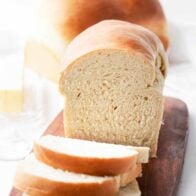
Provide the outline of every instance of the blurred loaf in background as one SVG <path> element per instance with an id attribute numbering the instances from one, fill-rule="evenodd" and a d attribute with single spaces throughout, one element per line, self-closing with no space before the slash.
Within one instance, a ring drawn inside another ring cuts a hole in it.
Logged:
<path id="1" fill-rule="evenodd" d="M 26 44 L 25 51 L 25 65 L 53 81 L 58 82 L 61 69 L 61 60 L 67 46 L 72 39 L 84 30 L 92 25 L 96 24 L 96 23 L 106 19 L 117 19 L 131 22 L 145 27 L 156 33 L 167 50 L 169 44 L 168 37 L 166 20 L 161 6 L 158 0 L 96 0 L 92 1 L 82 0 L 42 0 L 42 2 L 39 11 L 39 15 L 37 23 L 36 32 L 31 37 Z"/>

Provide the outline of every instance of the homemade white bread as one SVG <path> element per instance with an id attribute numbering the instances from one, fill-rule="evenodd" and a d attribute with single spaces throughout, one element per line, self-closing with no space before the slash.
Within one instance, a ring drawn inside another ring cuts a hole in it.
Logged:
<path id="1" fill-rule="evenodd" d="M 143 1 L 139 0 L 95 0 L 91 1 L 83 0 L 42 0 L 42 3 L 40 11 L 41 18 L 44 24 L 55 30 L 66 42 L 69 42 L 76 36 L 87 28 L 103 20 L 110 19 L 115 19 L 122 20 L 134 23 L 145 27 L 149 29 L 159 36 L 163 43 L 166 49 L 168 46 L 168 36 L 166 24 L 166 20 L 161 6 L 159 0 L 147 0 Z"/>
<path id="2" fill-rule="evenodd" d="M 63 53 L 66 48 L 68 43 L 76 36 L 84 30 L 92 25 L 96 24 L 96 23 L 106 19 L 116 19 L 128 21 L 145 27 L 157 34 L 167 49 L 168 47 L 168 37 L 166 21 L 162 8 L 158 0 L 106 0 L 95 0 L 91 1 L 83 0 L 43 0 L 38 15 L 36 30 L 28 41 L 25 48 L 25 65 L 31 68 L 37 72 L 58 83 L 59 75 L 61 68 L 61 60 Z"/>
<path id="3" fill-rule="evenodd" d="M 127 22 L 115 20 L 106 20 L 95 25 L 89 28 L 76 37 L 70 44 L 66 50 L 64 62 L 64 71 L 62 72 L 59 84 L 61 93 L 65 96 L 64 121 L 65 137 L 93 140 L 102 142 L 138 146 L 146 146 L 151 148 L 151 156 L 156 157 L 157 144 L 163 113 L 163 103 L 164 99 L 162 93 L 167 66 L 167 58 L 161 42 L 155 34 L 140 26 L 132 24 Z"/>
<path id="4" fill-rule="evenodd" d="M 18 189 L 24 192 L 28 195 L 34 195 L 39 196 L 43 195 L 52 196 L 79 196 L 77 195 L 84 196 L 91 196 L 95 195 L 102 196 L 113 196 L 118 191 L 119 187 L 119 179 L 115 177 L 100 177 L 81 174 L 77 174 L 72 172 L 64 171 L 59 169 L 55 169 L 39 161 L 32 155 L 20 163 L 17 169 L 16 175 L 14 181 L 14 186 Z"/>
<path id="5" fill-rule="evenodd" d="M 66 138 L 49 135 L 42 137 L 34 143 L 34 152 L 37 159 L 47 164 L 59 169 L 66 170 L 78 173 L 82 173 L 87 174 L 98 176 L 115 176 L 126 172 L 131 169 L 136 165 L 138 156 L 138 152 L 133 149 L 120 145 L 111 144 L 94 142 L 90 141 Z"/>

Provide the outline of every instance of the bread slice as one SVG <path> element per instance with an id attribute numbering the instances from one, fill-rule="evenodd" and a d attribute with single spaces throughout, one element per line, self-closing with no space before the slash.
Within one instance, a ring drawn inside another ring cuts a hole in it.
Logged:
<path id="1" fill-rule="evenodd" d="M 123 174 L 120 175 L 120 187 L 124 187 L 128 185 L 128 184 L 132 182 L 137 178 L 142 176 L 142 166 L 141 164 L 137 164 L 127 172 Z"/>
<path id="2" fill-rule="evenodd" d="M 138 182 L 135 180 L 126 187 L 120 189 L 118 193 L 116 193 L 116 196 L 141 196 L 141 192 L 139 188 Z M 30 195 L 30 194 L 23 193 L 23 196 L 49 196 L 46 194 L 39 194 L 35 192 L 33 192 L 35 193 Z"/>
<path id="3" fill-rule="evenodd" d="M 126 187 L 120 189 L 119 192 L 115 195 L 118 196 L 141 196 L 141 192 L 137 181 L 135 180 Z"/>
<path id="4" fill-rule="evenodd" d="M 125 173 L 120 175 L 120 187 L 121 187 L 120 191 L 121 195 L 123 195 L 122 193 L 128 192 L 127 193 L 127 194 L 129 193 L 130 194 L 136 192 L 138 195 L 138 191 L 135 191 L 135 189 L 138 189 L 136 185 L 135 187 L 136 182 L 136 178 L 141 176 L 141 164 L 137 164 L 139 165 L 134 166 L 134 168 L 129 171 Z M 31 196 L 38 196 L 38 192 L 37 194 L 36 190 L 31 190 Z M 117 182 L 119 182 L 119 178 L 117 176 Z M 27 196 L 28 195 L 24 193 L 23 196 Z M 116 194 L 119 195 L 119 194 L 120 193 Z M 131 188 L 134 187 L 136 188 Z M 46 193 L 45 195 L 47 195 Z"/>
<path id="5" fill-rule="evenodd" d="M 106 20 L 90 27 L 77 36 L 70 44 L 66 50 L 64 62 L 64 69 L 61 75 L 60 84 L 60 90 L 65 99 L 64 116 L 64 122 L 65 134 L 67 137 L 91 140 L 102 142 L 138 146 L 146 146 L 151 148 L 151 156 L 156 157 L 158 136 L 162 120 L 164 98 L 162 93 L 167 66 L 167 59 L 166 54 L 160 41 L 156 35 L 144 28 L 124 21 L 112 20 Z"/>
<path id="6" fill-rule="evenodd" d="M 150 148 L 148 147 L 144 147 L 130 146 L 126 146 L 129 148 L 136 150 L 138 153 L 138 158 L 137 163 L 141 164 L 140 163 L 144 164 L 149 162 L 150 152 Z"/>
<path id="7" fill-rule="evenodd" d="M 17 169 L 16 175 L 14 181 L 14 186 L 18 189 L 24 192 L 28 195 L 33 195 L 40 196 L 38 195 L 57 196 L 79 196 L 77 195 L 84 196 L 91 196 L 95 195 L 100 196 L 113 196 L 117 191 L 119 187 L 119 183 L 116 177 L 103 177 L 91 176 L 82 174 L 78 174 L 71 172 L 55 169 L 39 161 L 32 155 L 20 163 Z"/>
<path id="8" fill-rule="evenodd" d="M 58 136 L 46 135 L 48 136 L 43 136 L 35 142 L 34 147 L 34 152 L 37 159 L 47 164 L 59 169 L 66 170 L 74 172 L 100 176 L 110 175 L 115 176 L 124 173 L 133 168 L 136 164 L 138 155 L 137 151 L 131 148 L 125 147 L 127 146 L 104 143 L 100 143 L 91 141 L 75 139 L 59 137 Z"/>

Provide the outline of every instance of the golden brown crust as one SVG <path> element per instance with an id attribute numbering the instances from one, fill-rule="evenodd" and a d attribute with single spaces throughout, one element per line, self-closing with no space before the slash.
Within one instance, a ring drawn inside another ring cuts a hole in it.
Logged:
<path id="1" fill-rule="evenodd" d="M 82 56 L 87 55 L 93 52 L 105 49 L 109 49 L 127 51 L 132 54 L 136 56 L 141 57 L 146 64 L 151 66 L 155 68 L 156 61 L 158 56 L 160 56 L 162 61 L 163 67 L 161 68 L 164 76 L 166 75 L 167 63 L 167 58 L 163 47 L 161 43 L 155 34 L 146 29 L 142 27 L 128 22 L 117 20 L 107 20 L 100 22 L 87 29 L 80 34 L 71 42 L 66 51 L 65 58 L 63 62 L 64 64 L 64 70 L 61 75 L 60 82 L 60 91 L 63 93 L 64 84 L 63 83 L 65 75 L 70 71 L 74 61 L 77 61 L 78 58 Z M 155 79 L 155 73 L 154 76 L 152 74 L 152 84 Z"/>
<path id="2" fill-rule="evenodd" d="M 46 147 L 39 145 L 39 143 L 35 143 L 34 146 L 34 152 L 37 159 L 47 164 L 59 169 L 66 170 L 78 173 L 82 173 L 91 175 L 100 176 L 115 176 L 126 172 L 132 168 L 136 164 L 137 160 L 137 152 L 135 155 L 127 157 L 117 158 L 93 158 L 81 157 L 67 154 L 63 154 L 46 148 Z"/>
<path id="3" fill-rule="evenodd" d="M 167 33 L 166 20 L 161 6 L 158 0 L 95 0 L 91 1 L 81 0 L 44 0 L 44 2 L 41 10 L 43 17 L 51 23 L 62 36 L 67 40 L 71 40 L 81 32 L 87 28 L 103 20 L 110 19 L 115 19 L 122 20 L 130 22 L 141 25 L 148 28 L 158 35 L 167 50 L 168 46 L 168 37 Z"/>
<path id="4" fill-rule="evenodd" d="M 72 183 L 66 182 L 68 183 L 59 182 L 46 179 L 41 177 L 26 173 L 20 168 L 19 170 L 18 168 L 14 181 L 14 186 L 18 189 L 24 192 L 28 195 L 35 196 L 33 195 L 40 196 L 65 196 L 63 195 L 70 196 L 90 196 L 94 195 L 107 196 L 112 196 L 116 193 L 118 186 L 115 178 L 106 180 L 104 182 L 100 183 Z"/>

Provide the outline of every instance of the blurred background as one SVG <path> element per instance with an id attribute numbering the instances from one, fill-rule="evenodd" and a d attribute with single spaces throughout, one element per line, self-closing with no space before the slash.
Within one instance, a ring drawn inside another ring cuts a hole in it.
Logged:
<path id="1" fill-rule="evenodd" d="M 34 15 L 38 6 L 40 2 L 39 0 L 1 0 L 0 3 L 0 24 L 3 25 L 13 28 L 21 34 L 23 35 L 27 35 L 32 29 L 34 22 L 35 15 Z M 195 22 L 196 17 L 195 8 L 196 8 L 195 1 L 193 0 L 181 0 L 179 1 L 175 0 L 169 1 L 171 0 L 160 0 L 161 3 L 163 7 L 165 14 L 169 20 L 169 21 L 173 21 L 178 24 L 186 24 L 195 25 L 196 21 Z"/>
<path id="2" fill-rule="evenodd" d="M 195 104 L 196 96 L 196 30 L 196 0 L 160 0 L 167 18 L 171 43 L 169 53 L 170 66 L 168 76 L 166 81 L 165 94 L 171 96 L 179 98 L 185 101 L 189 107 L 190 117 L 190 133 L 184 169 L 178 195 L 181 196 L 195 196 L 196 178 L 196 171 L 195 167 L 196 163 L 196 102 Z M 8 196 L 10 190 L 17 160 L 21 159 L 31 150 L 32 144 L 32 140 L 40 135 L 62 108 L 63 104 L 62 98 L 58 92 L 58 86 L 52 82 L 44 78 L 31 70 L 24 69 L 24 94 L 28 95 L 28 99 L 26 99 L 24 105 L 25 109 L 18 115 L 5 113 L 0 113 L 0 173 L 3 178 L 0 178 L 0 196 Z M 0 0 L 0 92 L 5 83 L 15 83 L 14 77 L 10 74 L 15 71 L 12 67 L 13 63 L 20 67 L 23 63 L 23 51 L 26 40 L 31 36 L 32 32 L 36 32 L 36 16 L 40 1 L 38 0 Z"/>

